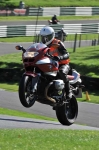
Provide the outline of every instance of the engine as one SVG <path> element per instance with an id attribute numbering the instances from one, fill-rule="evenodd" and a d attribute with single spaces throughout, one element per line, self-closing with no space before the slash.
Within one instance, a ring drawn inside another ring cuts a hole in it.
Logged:
<path id="1" fill-rule="evenodd" d="M 63 95 L 63 90 L 65 86 L 64 82 L 62 81 L 64 80 L 54 80 L 48 84 L 45 90 L 45 95 L 47 99 L 51 101 L 56 102 L 61 100 Z"/>
<path id="2" fill-rule="evenodd" d="M 37 91 L 38 95 L 42 97 L 44 99 L 45 97 L 45 99 L 50 101 L 56 103 L 56 102 L 61 100 L 63 95 L 63 90 L 65 86 L 65 82 L 64 84 L 63 80 L 57 79 L 58 80 L 53 80 L 45 78 L 41 78 L 38 83 L 38 86 Z"/>
<path id="3" fill-rule="evenodd" d="M 63 90 L 65 86 L 64 82 L 62 81 L 64 80 L 53 80 L 53 87 L 57 90 Z"/>

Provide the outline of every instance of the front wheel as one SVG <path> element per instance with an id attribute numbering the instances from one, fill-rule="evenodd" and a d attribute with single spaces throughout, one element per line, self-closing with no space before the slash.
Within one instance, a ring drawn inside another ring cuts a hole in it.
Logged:
<path id="1" fill-rule="evenodd" d="M 28 108 L 32 106 L 35 102 L 35 98 L 34 94 L 30 91 L 32 91 L 32 77 L 28 76 L 22 76 L 22 78 L 19 85 L 19 98 L 21 103 L 24 107 L 28 107 Z"/>
<path id="2" fill-rule="evenodd" d="M 68 126 L 74 123 L 78 115 L 78 104 L 76 99 L 73 95 L 72 98 L 68 103 L 66 103 L 60 107 L 57 107 L 56 110 L 56 115 L 59 122 L 63 125 L 67 125 Z"/>

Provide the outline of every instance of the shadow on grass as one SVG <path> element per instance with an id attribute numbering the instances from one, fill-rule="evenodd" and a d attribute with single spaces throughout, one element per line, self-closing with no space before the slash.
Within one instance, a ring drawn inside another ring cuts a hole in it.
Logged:
<path id="1" fill-rule="evenodd" d="M 21 77 L 24 71 L 23 65 L 18 63 L 3 63 L 2 61 L 2 65 L 6 66 L 6 68 L 0 68 L 0 82 L 3 83 L 11 84 L 15 84 L 19 83 Z M 1 65 L 1 61 L 0 63 Z"/>
<path id="2" fill-rule="evenodd" d="M 77 70 L 79 72 L 80 72 L 81 75 L 85 75 L 85 76 L 90 73 L 93 73 L 97 76 L 99 76 L 99 66 L 89 64 L 91 65 L 89 66 L 88 66 L 81 64 L 76 64 L 70 63 L 70 64 L 72 67 L 73 68 Z"/>

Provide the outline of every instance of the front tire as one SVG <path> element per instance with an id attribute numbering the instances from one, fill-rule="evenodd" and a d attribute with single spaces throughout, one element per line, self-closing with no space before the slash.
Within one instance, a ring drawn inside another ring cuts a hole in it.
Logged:
<path id="1" fill-rule="evenodd" d="M 33 106 L 33 105 L 35 102 L 35 97 L 33 93 L 31 92 L 32 88 L 32 78 L 29 76 L 24 76 L 26 75 L 22 76 L 22 78 L 19 84 L 19 97 L 20 101 L 23 106 L 28 108 L 32 106 Z"/>
<path id="2" fill-rule="evenodd" d="M 63 125 L 67 125 L 68 126 L 74 123 L 78 115 L 78 104 L 76 99 L 73 95 L 72 98 L 68 103 L 66 103 L 60 107 L 57 107 L 56 110 L 56 115 L 59 122 Z"/>

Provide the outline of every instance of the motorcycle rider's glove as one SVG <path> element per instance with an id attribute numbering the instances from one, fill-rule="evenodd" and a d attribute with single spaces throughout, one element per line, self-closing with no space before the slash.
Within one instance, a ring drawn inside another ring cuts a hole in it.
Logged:
<path id="1" fill-rule="evenodd" d="M 53 59 L 57 61 L 60 61 L 60 56 L 54 56 Z"/>

